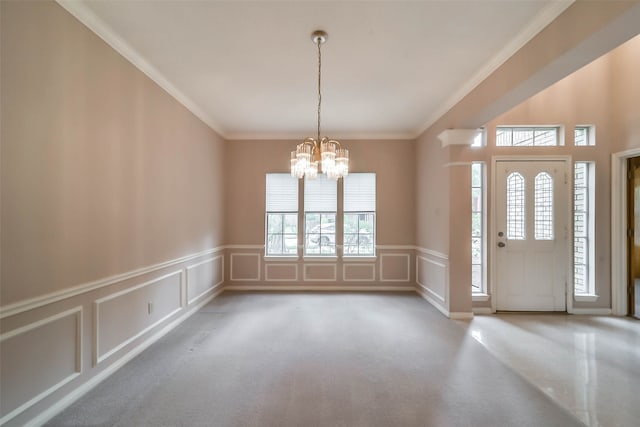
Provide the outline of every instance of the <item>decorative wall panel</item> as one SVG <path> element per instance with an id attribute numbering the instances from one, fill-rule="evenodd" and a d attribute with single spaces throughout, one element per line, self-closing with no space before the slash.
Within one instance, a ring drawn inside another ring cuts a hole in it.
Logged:
<path id="1" fill-rule="evenodd" d="M 95 332 L 94 362 L 99 363 L 175 313 L 182 309 L 182 288 L 183 270 L 181 269 L 141 284 L 96 300 L 94 304 Z"/>
<path id="2" fill-rule="evenodd" d="M 343 280 L 346 282 L 375 282 L 375 264 L 353 263 L 355 264 L 343 264 Z"/>
<path id="3" fill-rule="evenodd" d="M 384 254 L 380 255 L 380 281 L 385 282 L 410 282 L 410 254 L 393 254 Z"/>
<path id="4" fill-rule="evenodd" d="M 187 267 L 186 270 L 186 280 L 187 300 L 189 305 L 195 302 L 207 294 L 211 290 L 220 285 L 224 282 L 224 256 L 221 255 L 216 257 L 210 258 Z"/>
<path id="5" fill-rule="evenodd" d="M 298 264 L 265 264 L 265 281 L 270 282 L 290 282 L 298 280 Z"/>
<path id="6" fill-rule="evenodd" d="M 2 400 L 0 419 L 1 424 L 41 400 L 78 376 L 82 371 L 82 307 L 77 307 L 10 331 L 0 336 L 0 370 L 2 374 L 0 385 L 0 393 Z"/>
<path id="7" fill-rule="evenodd" d="M 260 281 L 260 254 L 256 253 L 232 253 L 230 256 L 230 281 Z"/>

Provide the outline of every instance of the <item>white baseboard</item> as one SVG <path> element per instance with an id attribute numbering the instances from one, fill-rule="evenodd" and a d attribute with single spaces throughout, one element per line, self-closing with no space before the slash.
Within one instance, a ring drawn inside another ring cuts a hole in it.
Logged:
<path id="1" fill-rule="evenodd" d="M 472 310 L 474 314 L 483 314 L 481 315 L 493 314 L 493 312 L 491 308 L 489 307 L 473 307 Z"/>
<path id="2" fill-rule="evenodd" d="M 453 320 L 468 320 L 473 319 L 475 313 L 471 312 L 450 312 L 449 318 Z"/>
<path id="3" fill-rule="evenodd" d="M 400 292 L 415 292 L 416 290 L 414 286 L 382 286 L 370 285 L 366 286 L 340 285 L 229 285 L 224 288 L 225 291 L 329 291 L 333 292 L 346 291 L 357 291 L 374 292 L 376 291 L 391 292 L 395 291 Z"/>
<path id="4" fill-rule="evenodd" d="M 438 301 L 430 296 L 426 291 L 426 288 L 419 284 L 416 290 L 422 297 L 424 299 L 432 305 L 437 309 L 445 316 L 449 318 L 450 314 L 448 310 Z"/>
<path id="5" fill-rule="evenodd" d="M 612 310 L 609 308 L 573 308 L 573 310 L 572 314 L 577 315 L 591 315 L 604 316 L 608 316 L 612 315 Z"/>
<path id="6" fill-rule="evenodd" d="M 198 310 L 224 291 L 224 287 L 220 286 L 216 288 L 212 288 L 213 293 L 195 305 L 188 311 L 168 324 L 99 373 L 75 389 L 70 393 L 25 424 L 26 427 L 35 427 L 40 426 L 47 422 L 87 393 L 118 370 L 128 362 L 198 311 Z"/>

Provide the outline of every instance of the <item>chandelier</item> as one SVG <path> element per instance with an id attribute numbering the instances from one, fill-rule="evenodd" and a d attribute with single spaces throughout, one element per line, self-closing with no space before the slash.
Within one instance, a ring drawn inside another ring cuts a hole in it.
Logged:
<path id="1" fill-rule="evenodd" d="M 312 35 L 313 42 L 317 45 L 318 51 L 318 92 L 317 115 L 317 138 L 308 137 L 301 143 L 297 145 L 296 150 L 291 152 L 291 176 L 297 178 L 303 178 L 314 179 L 317 177 L 319 164 L 321 164 L 322 171 L 329 179 L 336 180 L 348 176 L 349 155 L 348 150 L 343 148 L 339 142 L 325 137 L 320 138 L 321 120 L 321 103 L 322 99 L 321 90 L 321 45 L 327 41 L 327 33 L 323 31 L 315 31 Z"/>

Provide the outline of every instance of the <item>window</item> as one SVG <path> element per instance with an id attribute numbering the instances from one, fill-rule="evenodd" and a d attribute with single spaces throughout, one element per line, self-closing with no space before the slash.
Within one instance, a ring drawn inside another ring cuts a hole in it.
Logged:
<path id="1" fill-rule="evenodd" d="M 331 256 L 336 256 L 336 223 L 337 201 L 337 181 L 327 179 L 325 175 L 320 175 L 314 180 L 305 179 L 304 186 L 304 220 L 305 228 L 304 251 L 305 255 Z"/>
<path id="2" fill-rule="evenodd" d="M 266 256 L 285 256 L 297 255 L 298 239 L 298 180 L 292 179 L 289 174 L 280 173 L 266 174 Z"/>
<path id="3" fill-rule="evenodd" d="M 525 181 L 523 176 L 516 172 L 512 172 L 507 178 L 507 239 L 516 240 L 523 240 L 526 238 L 525 233 Z"/>
<path id="4" fill-rule="evenodd" d="M 574 146 L 590 146 L 595 145 L 595 141 L 593 127 L 589 126 L 577 126 L 574 130 Z"/>
<path id="5" fill-rule="evenodd" d="M 547 172 L 541 172 L 536 176 L 534 184 L 534 235 L 536 240 L 554 240 L 553 219 L 553 179 Z"/>
<path id="6" fill-rule="evenodd" d="M 555 146 L 559 145 L 559 127 L 497 127 L 496 132 L 496 146 Z"/>
<path id="7" fill-rule="evenodd" d="M 576 162 L 574 166 L 574 294 L 579 295 L 595 295 L 595 290 L 593 274 L 594 258 L 594 199 L 593 195 L 594 187 L 594 164 L 590 162 Z"/>
<path id="8" fill-rule="evenodd" d="M 484 175 L 484 164 L 473 162 L 471 168 L 472 220 L 472 233 L 471 237 L 472 253 L 472 293 L 486 293 L 484 268 L 485 250 L 485 219 L 484 214 L 485 210 L 484 203 L 485 180 Z"/>
<path id="9" fill-rule="evenodd" d="M 375 222 L 376 200 L 376 173 L 352 173 L 343 179 L 343 201 L 344 220 L 343 233 L 343 256 L 375 256 Z"/>
<path id="10" fill-rule="evenodd" d="M 474 138 L 473 143 L 472 141 L 471 147 L 482 147 L 484 144 L 484 135 L 485 133 L 483 128 Z"/>

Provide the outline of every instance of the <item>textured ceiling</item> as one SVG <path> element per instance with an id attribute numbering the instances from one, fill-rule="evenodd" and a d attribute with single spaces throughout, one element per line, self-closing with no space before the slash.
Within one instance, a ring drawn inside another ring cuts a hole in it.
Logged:
<path id="1" fill-rule="evenodd" d="M 298 138 L 315 134 L 316 107 L 317 51 L 310 37 L 313 30 L 322 29 L 330 34 L 323 48 L 323 134 L 336 138 L 413 138 L 444 113 L 493 70 L 567 7 L 572 2 L 515 0 L 507 1 L 279 1 L 152 1 L 58 0 L 62 5 L 97 33 L 227 139 Z"/>

